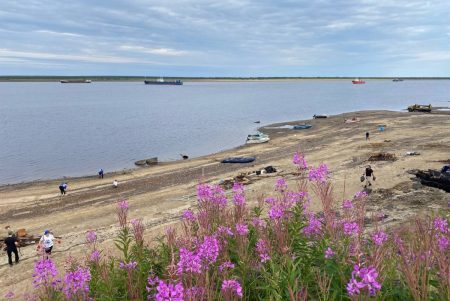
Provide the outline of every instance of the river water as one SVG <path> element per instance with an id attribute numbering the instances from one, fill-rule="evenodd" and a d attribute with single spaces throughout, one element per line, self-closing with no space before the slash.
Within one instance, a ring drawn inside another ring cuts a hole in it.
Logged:
<path id="1" fill-rule="evenodd" d="M 278 122 L 307 119 L 314 114 L 334 114 L 352 111 L 374 109 L 401 110 L 414 103 L 449 106 L 450 80 L 416 80 L 397 82 L 386 80 L 372 80 L 363 85 L 353 85 L 348 80 L 306 80 L 300 81 L 254 82 L 187 82 L 182 86 L 151 86 L 138 82 L 94 82 L 90 84 L 61 84 L 57 82 L 0 83 L 0 184 L 14 183 L 33 180 L 96 174 L 101 167 L 107 172 L 133 167 L 136 160 L 157 156 L 161 160 L 178 160 L 183 153 L 193 157 L 209 154 L 244 144 L 247 134 L 256 130 L 257 126 Z M 262 124 L 254 124 L 259 120 Z"/>

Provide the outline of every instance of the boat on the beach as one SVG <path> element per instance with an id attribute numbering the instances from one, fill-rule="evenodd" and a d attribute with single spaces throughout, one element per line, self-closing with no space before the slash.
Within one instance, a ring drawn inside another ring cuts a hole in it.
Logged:
<path id="1" fill-rule="evenodd" d="M 396 82 L 400 82 L 404 80 L 400 78 L 399 78 L 395 78 L 391 81 Z"/>
<path id="2" fill-rule="evenodd" d="M 293 128 L 295 130 L 307 129 L 312 128 L 312 125 L 308 124 L 305 124 L 301 125 L 294 125 Z"/>
<path id="3" fill-rule="evenodd" d="M 147 85 L 183 85 L 183 82 L 180 80 L 169 81 L 165 81 L 164 78 L 161 77 L 156 80 L 144 80 L 144 83 Z"/>
<path id="4" fill-rule="evenodd" d="M 313 118 L 316 119 L 328 118 L 328 115 L 320 115 L 315 114 L 314 113 Z"/>
<path id="5" fill-rule="evenodd" d="M 252 144 L 263 143 L 267 142 L 270 140 L 269 136 L 260 132 L 255 133 L 257 134 L 249 134 L 247 137 L 246 143 L 248 144 Z"/>
<path id="6" fill-rule="evenodd" d="M 74 80 L 60 80 L 60 83 L 90 83 L 93 81 L 89 80 L 76 79 Z"/>
<path id="7" fill-rule="evenodd" d="M 365 84 L 365 81 L 358 78 L 354 78 L 356 79 L 352 80 L 352 83 L 355 84 Z"/>
<path id="8" fill-rule="evenodd" d="M 256 158 L 254 157 L 230 157 L 222 160 L 221 163 L 249 163 L 253 162 Z"/>
<path id="9" fill-rule="evenodd" d="M 413 104 L 415 105 L 412 105 L 407 108 L 409 112 L 431 112 L 432 108 L 431 104 L 427 105 Z"/>

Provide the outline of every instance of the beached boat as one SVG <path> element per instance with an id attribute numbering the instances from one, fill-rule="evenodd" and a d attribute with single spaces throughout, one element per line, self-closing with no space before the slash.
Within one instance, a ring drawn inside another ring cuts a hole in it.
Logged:
<path id="1" fill-rule="evenodd" d="M 156 80 L 144 80 L 144 83 L 147 85 L 183 85 L 183 83 L 181 80 L 169 81 L 165 81 L 162 77 Z"/>
<path id="2" fill-rule="evenodd" d="M 295 125 L 294 124 L 293 129 L 297 130 L 304 129 L 308 129 L 312 127 L 312 125 L 308 124 L 305 124 L 301 125 Z"/>
<path id="3" fill-rule="evenodd" d="M 355 84 L 365 84 L 365 81 L 358 78 L 354 78 L 356 79 L 352 80 L 352 83 Z"/>
<path id="4" fill-rule="evenodd" d="M 320 115 L 315 114 L 314 113 L 313 118 L 316 119 L 328 118 L 328 115 Z"/>
<path id="5" fill-rule="evenodd" d="M 395 82 L 399 82 L 403 81 L 403 79 L 397 78 L 396 78 L 391 81 Z"/>
<path id="6" fill-rule="evenodd" d="M 223 163 L 248 163 L 252 162 L 257 158 L 253 157 L 231 157 L 224 159 L 220 162 Z"/>
<path id="7" fill-rule="evenodd" d="M 269 141 L 270 140 L 269 136 L 260 132 L 255 133 L 257 134 L 251 134 L 247 136 L 246 144 L 251 144 L 264 143 Z"/>
<path id="8" fill-rule="evenodd" d="M 407 108 L 409 112 L 431 112 L 432 108 L 431 104 L 427 105 L 413 104 L 415 105 L 412 105 Z"/>
<path id="9" fill-rule="evenodd" d="M 91 83 L 91 80 L 81 80 L 75 79 L 77 80 L 60 80 L 60 83 Z"/>

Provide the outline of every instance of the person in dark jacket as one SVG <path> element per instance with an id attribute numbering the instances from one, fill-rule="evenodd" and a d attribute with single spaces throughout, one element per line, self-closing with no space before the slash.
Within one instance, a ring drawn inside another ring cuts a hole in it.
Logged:
<path id="1" fill-rule="evenodd" d="M 365 170 L 364 176 L 365 174 L 366 183 L 364 187 L 370 186 L 372 185 L 370 181 L 371 177 L 375 182 L 375 176 L 373 170 L 370 165 L 368 165 Z"/>
<path id="2" fill-rule="evenodd" d="M 15 261 L 16 265 L 19 261 L 19 259 L 18 248 L 17 250 L 18 244 L 17 239 L 12 231 L 9 231 L 8 233 L 8 237 L 4 240 L 6 247 L 6 253 L 7 251 L 9 265 L 12 266 L 13 264 L 12 257 L 12 253 L 16 254 L 15 255 Z"/>

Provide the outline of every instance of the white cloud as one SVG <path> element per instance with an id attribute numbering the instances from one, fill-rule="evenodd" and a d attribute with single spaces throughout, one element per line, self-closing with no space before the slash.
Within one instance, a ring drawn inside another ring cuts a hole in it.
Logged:
<path id="1" fill-rule="evenodd" d="M 165 56 L 180 56 L 185 55 L 189 52 L 186 51 L 173 49 L 171 48 L 147 48 L 142 46 L 132 45 L 121 45 L 118 49 L 122 50 L 141 53 L 151 54 Z"/>

